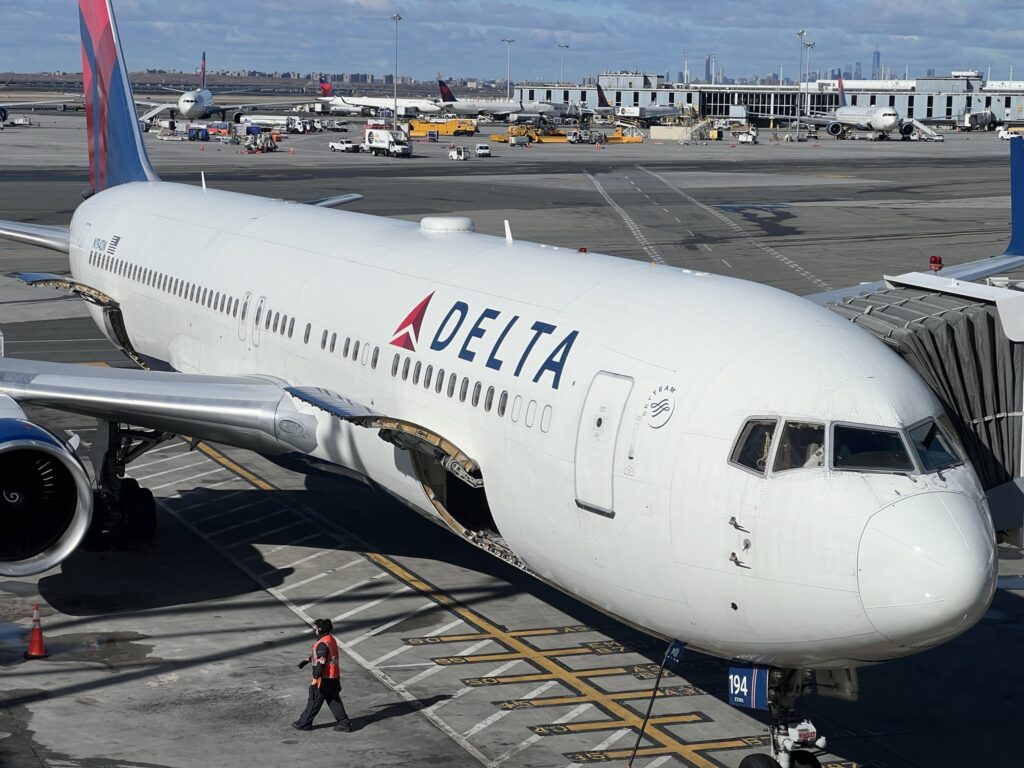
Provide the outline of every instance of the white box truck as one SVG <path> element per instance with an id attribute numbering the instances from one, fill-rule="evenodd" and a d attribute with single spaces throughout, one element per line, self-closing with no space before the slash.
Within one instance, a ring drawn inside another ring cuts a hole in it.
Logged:
<path id="1" fill-rule="evenodd" d="M 362 151 L 369 152 L 375 156 L 382 155 L 393 157 L 411 157 L 412 149 L 403 131 L 391 128 L 367 127 L 364 132 L 364 138 L 362 146 Z"/>

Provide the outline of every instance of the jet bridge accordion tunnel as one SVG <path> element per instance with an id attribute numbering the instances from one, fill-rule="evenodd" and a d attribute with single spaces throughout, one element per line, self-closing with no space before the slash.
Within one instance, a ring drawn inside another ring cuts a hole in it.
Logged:
<path id="1" fill-rule="evenodd" d="M 1024 292 L 1018 289 L 945 280 L 919 274 L 885 279 L 888 287 L 826 306 L 872 334 L 897 351 L 925 379 L 945 407 L 961 442 L 987 493 L 995 528 L 1006 539 L 1022 544 L 1024 525 L 1024 483 L 1022 479 L 1022 415 L 1024 403 Z"/>

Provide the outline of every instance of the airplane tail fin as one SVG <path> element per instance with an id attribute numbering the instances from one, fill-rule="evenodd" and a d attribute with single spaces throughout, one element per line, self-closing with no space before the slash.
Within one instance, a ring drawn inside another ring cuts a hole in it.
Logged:
<path id="1" fill-rule="evenodd" d="M 443 103 L 453 103 L 457 101 L 456 98 L 444 80 L 439 80 L 438 83 Z"/>
<path id="2" fill-rule="evenodd" d="M 333 93 L 332 85 L 324 75 L 319 78 L 320 97 L 330 97 Z"/>
<path id="3" fill-rule="evenodd" d="M 1010 151 L 1011 234 L 1009 243 L 1003 255 L 1024 256 L 1024 138 L 1015 137 L 1009 141 Z"/>
<path id="4" fill-rule="evenodd" d="M 80 27 L 91 186 L 95 193 L 113 186 L 134 181 L 158 181 L 159 177 L 151 166 L 143 142 L 127 71 L 125 66 L 111 0 L 79 0 Z"/>
<path id="5" fill-rule="evenodd" d="M 205 50 L 202 54 L 199 81 L 199 90 L 206 90 L 206 53 Z"/>
<path id="6" fill-rule="evenodd" d="M 598 83 L 597 87 L 598 101 L 598 106 L 602 108 L 610 108 L 611 106 L 601 86 Z"/>
<path id="7" fill-rule="evenodd" d="M 839 107 L 846 107 L 847 105 L 843 78 L 839 76 L 838 81 L 839 103 Z"/>

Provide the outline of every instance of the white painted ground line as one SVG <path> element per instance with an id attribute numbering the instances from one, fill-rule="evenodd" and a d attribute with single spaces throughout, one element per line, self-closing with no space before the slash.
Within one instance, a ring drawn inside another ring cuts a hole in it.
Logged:
<path id="1" fill-rule="evenodd" d="M 362 558 L 356 558 L 345 563 L 296 582 L 279 587 L 279 591 L 283 593 L 320 579 L 327 576 L 347 569 L 361 563 L 368 562 Z M 322 550 L 315 553 L 280 567 L 282 569 L 293 567 L 304 562 L 309 561 L 318 556 L 327 553 L 327 550 Z"/>
<path id="2" fill-rule="evenodd" d="M 322 535 L 322 532 L 318 531 L 317 532 L 307 535 L 288 543 L 277 545 L 265 551 L 260 551 L 239 560 L 238 563 L 244 563 L 250 560 L 257 559 L 265 560 L 267 556 L 291 547 L 297 547 L 306 542 L 316 539 Z M 279 568 L 268 563 L 274 571 Z M 283 568 L 289 566 L 279 566 Z"/>
<path id="3" fill-rule="evenodd" d="M 498 766 L 524 751 L 544 737 L 538 734 L 532 734 L 517 745 L 496 758 L 492 762 L 492 766 Z M 571 721 L 592 707 L 594 705 L 588 702 L 579 705 L 561 717 L 553 721 L 553 724 L 563 724 Z"/>
<path id="4" fill-rule="evenodd" d="M 404 592 L 412 591 L 412 588 L 406 585 L 402 586 L 380 598 L 366 603 L 356 607 L 332 619 L 333 623 L 339 622 L 389 600 L 395 596 Z"/>
<path id="5" fill-rule="evenodd" d="M 224 533 L 244 527 L 256 522 L 271 518 L 281 514 L 285 511 L 279 508 L 257 517 L 248 518 L 238 523 L 208 532 L 205 535 L 212 537 L 218 536 Z M 205 520 L 200 520 L 199 523 L 205 522 Z"/>
<path id="6" fill-rule="evenodd" d="M 496 712 L 473 726 L 462 735 L 468 739 L 510 714 L 514 710 L 508 709 L 504 709 Z M 535 698 L 561 682 L 557 680 L 551 680 L 546 682 L 522 696 L 520 699 L 527 700 Z"/>
<path id="7" fill-rule="evenodd" d="M 399 655 L 416 646 L 406 645 L 404 644 L 369 663 L 374 666 L 379 666 L 384 662 L 389 660 Z M 443 634 L 458 625 L 464 623 L 462 619 L 458 618 L 439 627 L 423 635 L 425 637 L 431 637 Z M 429 664 L 433 667 L 433 661 Z"/>
<path id="8" fill-rule="evenodd" d="M 350 641 L 341 643 L 350 648 L 365 640 L 375 636 L 403 622 L 412 618 L 426 610 L 437 605 L 434 601 L 429 601 L 402 615 L 386 623 L 366 632 Z"/>
<path id="9" fill-rule="evenodd" d="M 168 474 L 179 471 L 185 470 L 204 464 L 206 460 L 202 459 L 199 461 L 174 467 L 170 469 L 154 473 L 144 475 L 136 474 L 133 467 L 132 469 L 132 476 L 141 481 Z"/>
<path id="10" fill-rule="evenodd" d="M 158 459 L 142 463 L 134 462 L 128 467 L 133 473 L 139 469 L 158 464 L 176 459 L 180 457 L 179 455 L 171 455 Z"/>
<path id="11" fill-rule="evenodd" d="M 250 508 L 271 500 L 265 497 L 258 500 L 244 503 L 203 517 L 195 522 L 204 524 L 212 520 L 246 509 Z M 179 511 L 185 511 L 194 507 L 215 503 L 212 501 L 207 501 L 195 506 L 187 507 Z"/>
<path id="12" fill-rule="evenodd" d="M 430 669 L 424 671 L 403 682 L 400 686 L 403 690 L 407 690 L 409 686 L 411 686 L 447 668 L 440 665 L 436 665 Z M 488 644 L 492 642 L 492 638 L 487 638 L 470 646 L 459 653 L 453 655 L 459 655 L 461 656 L 470 655 L 481 649 Z"/>
<path id="13" fill-rule="evenodd" d="M 300 606 L 300 610 L 304 612 L 333 598 L 365 586 L 390 574 L 383 571 L 368 578 L 341 588 L 325 595 L 313 601 Z M 283 590 L 278 591 L 283 593 Z"/>
<path id="14" fill-rule="evenodd" d="M 618 730 L 588 751 L 594 752 L 603 751 L 622 738 L 633 731 L 627 728 Z M 573 763 L 566 768 L 583 768 L 582 764 Z"/>
<path id="15" fill-rule="evenodd" d="M 206 476 L 221 472 L 226 472 L 227 470 L 222 467 L 218 467 L 217 469 L 180 479 L 156 486 L 151 487 L 150 490 L 154 492 L 161 489 L 187 481 L 191 481 Z M 205 487 L 200 486 L 194 490 L 205 490 Z M 236 479 L 233 475 L 231 479 L 232 480 Z"/>
<path id="16" fill-rule="evenodd" d="M 209 500 L 205 500 L 181 508 L 177 511 L 183 512 L 200 507 L 207 506 L 213 502 Z M 233 496 L 241 494 L 251 489 L 245 488 L 226 495 L 220 498 L 219 501 L 222 501 Z M 203 519 L 210 519 L 222 513 L 218 513 L 215 515 L 209 516 Z M 180 498 L 180 494 L 175 494 L 171 497 Z"/>
<path id="17" fill-rule="evenodd" d="M 456 700 L 469 693 L 479 689 L 471 686 L 465 686 L 459 690 L 448 699 L 439 701 L 427 709 L 434 711 Z M 483 674 L 482 677 L 495 677 L 509 671 L 517 665 L 522 663 L 523 659 L 516 659 L 505 663 Z M 447 667 L 438 667 L 438 669 L 443 669 Z"/>

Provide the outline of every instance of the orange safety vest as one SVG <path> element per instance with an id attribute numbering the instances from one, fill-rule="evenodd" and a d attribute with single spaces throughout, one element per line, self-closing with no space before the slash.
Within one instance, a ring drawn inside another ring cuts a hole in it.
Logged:
<path id="1" fill-rule="evenodd" d="M 319 663 L 316 653 L 317 647 L 321 644 L 325 644 L 328 650 L 328 655 L 320 678 L 314 679 L 312 684 L 319 687 L 321 679 L 340 679 L 340 655 L 337 641 L 333 635 L 329 634 L 314 640 L 312 647 L 310 659 L 311 664 L 315 665 Z"/>

